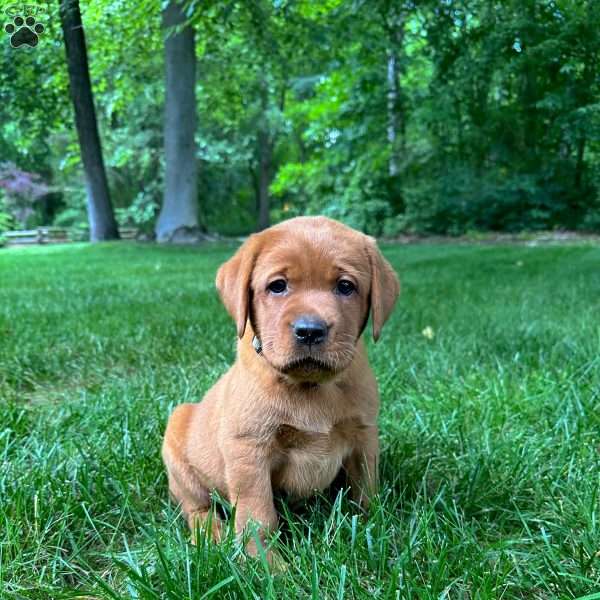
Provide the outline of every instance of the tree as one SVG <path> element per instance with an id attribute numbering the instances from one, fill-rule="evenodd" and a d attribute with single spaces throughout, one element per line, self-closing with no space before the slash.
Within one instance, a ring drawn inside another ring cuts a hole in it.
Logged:
<path id="1" fill-rule="evenodd" d="M 163 25 L 166 31 L 165 48 L 165 86 L 166 90 L 164 132 L 165 158 L 165 187 L 163 204 L 156 226 L 156 234 L 158 242 L 192 242 L 198 240 L 200 232 L 198 212 L 197 162 L 195 138 L 197 120 L 195 87 L 196 81 L 196 58 L 194 29 L 186 23 L 186 17 L 182 6 L 176 0 L 172 0 L 163 12 Z"/>
<path id="2" fill-rule="evenodd" d="M 389 149 L 388 171 L 391 178 L 396 177 L 400 169 L 399 163 L 401 159 L 399 151 L 404 150 L 405 142 L 406 126 L 403 103 L 403 93 L 400 83 L 400 77 L 402 73 L 405 61 L 404 52 L 404 30 L 407 14 L 414 9 L 411 2 L 390 2 L 390 0 L 384 0 L 377 3 L 382 19 L 382 26 L 387 38 L 387 109 L 388 117 L 387 130 Z"/>
<path id="3" fill-rule="evenodd" d="M 258 0 L 184 0 L 185 16 L 177 4 L 172 26 L 151 0 L 97 0 L 82 5 L 96 113 L 103 135 L 102 151 L 108 178 L 119 223 L 157 232 L 156 217 L 165 199 L 160 224 L 168 239 L 195 237 L 200 226 L 230 235 L 240 235 L 296 214 L 324 213 L 376 235 L 415 231 L 459 234 L 469 229 L 600 228 L 600 35 L 600 3 L 589 0 L 325 0 L 319 2 Z M 53 223 L 78 230 L 87 223 L 85 194 L 77 189 L 81 160 L 75 127 L 68 127 L 70 111 L 63 54 L 54 52 L 52 28 L 60 25 L 39 15 L 46 29 L 34 51 L 16 51 L 8 43 L 0 47 L 0 157 L 23 171 L 37 174 L 57 192 L 36 206 L 30 225 Z M 170 83 L 165 88 L 164 61 L 172 41 L 187 39 L 185 60 L 172 51 Z M 169 110 L 181 109 L 173 124 L 165 124 L 163 113 L 165 91 Z M 197 74 L 196 105 L 193 100 L 195 74 L 192 35 L 196 35 Z M 186 88 L 186 101 L 177 98 L 177 83 Z M 169 181 L 165 191 L 165 146 Z M 124 40 L 136 40 L 134 54 Z"/>
<path id="4" fill-rule="evenodd" d="M 262 230 L 268 228 L 270 224 L 270 196 L 269 187 L 271 182 L 272 172 L 272 166 L 273 142 L 271 133 L 269 130 L 267 119 L 267 114 L 269 107 L 269 95 L 267 82 L 263 82 L 261 86 L 261 122 L 258 127 L 257 141 L 258 167 L 258 230 Z"/>
<path id="5" fill-rule="evenodd" d="M 118 239 L 119 235 L 110 197 L 99 136 L 89 71 L 85 38 L 78 0 L 62 0 L 60 4 L 60 17 L 64 38 L 71 95 L 75 113 L 75 120 L 84 170 L 91 241 Z"/>

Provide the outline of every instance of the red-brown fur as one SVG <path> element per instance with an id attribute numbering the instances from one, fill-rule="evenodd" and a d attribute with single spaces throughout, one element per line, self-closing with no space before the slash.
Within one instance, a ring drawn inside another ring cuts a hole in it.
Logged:
<path id="1" fill-rule="evenodd" d="M 236 361 L 198 404 L 179 405 L 169 419 L 162 450 L 172 496 L 180 503 L 192 529 L 197 519 L 204 521 L 209 514 L 211 489 L 237 504 L 235 529 L 241 534 L 249 520 L 259 522 L 265 532 L 278 526 L 272 493 L 278 488 L 300 498 L 327 487 L 342 467 L 346 471 L 354 499 L 365 507 L 377 484 L 378 440 L 377 420 L 379 404 L 377 386 L 360 336 L 371 310 L 373 335 L 376 340 L 399 294 L 399 282 L 389 263 L 382 257 L 373 239 L 325 217 L 294 218 L 250 237 L 217 274 L 217 288 L 226 307 L 236 323 L 239 339 Z M 299 347 L 290 325 L 303 314 L 317 315 L 330 327 L 326 342 L 318 347 Z M 348 298 L 334 291 L 341 276 L 355 284 L 358 290 Z M 288 290 L 284 295 L 273 295 L 266 286 L 279 277 L 287 280 Z M 252 343 L 255 334 L 262 343 L 262 353 L 257 353 Z M 219 520 L 213 518 L 214 537 L 219 536 Z M 320 362 L 296 364 L 308 356 Z"/>

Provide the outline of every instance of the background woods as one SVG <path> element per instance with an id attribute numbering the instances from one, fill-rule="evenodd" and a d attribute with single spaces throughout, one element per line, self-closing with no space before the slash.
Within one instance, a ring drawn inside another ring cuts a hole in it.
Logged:
<path id="1" fill-rule="evenodd" d="M 101 0 L 81 5 L 92 85 L 109 189 L 117 221 L 166 240 L 193 237 L 206 230 L 229 234 L 247 233 L 282 218 L 307 213 L 325 213 L 371 233 L 393 235 L 408 231 L 458 234 L 471 229 L 506 230 L 564 228 L 596 229 L 600 228 L 599 86 L 600 4 L 592 1 L 366 0 L 211 2 L 164 5 L 162 15 L 155 3 Z M 5 39 L 0 77 L 0 230 L 54 223 L 88 235 L 86 196 L 58 5 L 49 5 L 43 19 L 47 28 L 36 48 L 14 49 Z"/>

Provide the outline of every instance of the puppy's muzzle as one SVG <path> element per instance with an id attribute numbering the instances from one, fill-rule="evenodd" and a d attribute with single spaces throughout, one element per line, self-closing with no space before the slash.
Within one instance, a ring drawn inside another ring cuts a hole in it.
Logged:
<path id="1" fill-rule="evenodd" d="M 326 340 L 328 332 L 328 325 L 321 319 L 309 316 L 301 316 L 292 324 L 294 336 L 298 344 L 311 346 L 321 344 Z"/>

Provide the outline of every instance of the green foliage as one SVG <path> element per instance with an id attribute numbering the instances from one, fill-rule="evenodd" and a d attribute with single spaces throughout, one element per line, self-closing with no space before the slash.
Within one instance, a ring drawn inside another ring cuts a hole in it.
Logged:
<path id="1" fill-rule="evenodd" d="M 13 220 L 10 214 L 6 211 L 2 205 L 3 203 L 0 197 L 0 233 L 10 230 Z"/>
<path id="2" fill-rule="evenodd" d="M 600 249 L 588 246 L 388 246 L 383 249 L 403 280 L 403 295 L 377 346 L 368 342 L 370 359 L 381 389 L 381 492 L 367 518 L 360 517 L 346 500 L 317 499 L 295 510 L 281 502 L 282 528 L 274 543 L 288 567 L 274 574 L 261 562 L 243 559 L 232 535 L 218 546 L 202 538 L 192 547 L 186 525 L 168 498 L 166 475 L 160 459 L 160 445 L 168 415 L 177 403 L 198 401 L 233 361 L 235 330 L 212 285 L 216 269 L 235 249 L 231 246 L 174 247 L 121 243 L 96 246 L 78 244 L 9 250 L 0 252 L 0 419 L 2 426 L 0 485 L 0 595 L 7 600 L 26 598 L 165 599 L 236 598 L 403 598 L 577 598 L 600 588 L 598 431 L 600 427 L 599 313 L 600 309 Z"/>
<path id="3" fill-rule="evenodd" d="M 592 1 L 498 0 L 405 1 L 375 0 L 281 1 L 188 2 L 187 12 L 196 31 L 198 66 L 198 110 L 199 212 L 206 228 L 229 234 L 247 233 L 256 227 L 262 176 L 270 187 L 271 217 L 275 220 L 296 214 L 327 213 L 374 234 L 408 231 L 458 233 L 473 229 L 598 228 L 600 153 L 600 4 Z M 158 6 L 147 1 L 103 0 L 82 6 L 98 118 L 111 191 L 120 221 L 150 232 L 163 194 L 162 138 L 164 93 L 163 42 Z M 33 51 L 16 51 L 5 44 L 1 49 L 0 92 L 0 159 L 41 177 L 63 195 L 56 195 L 39 215 L 44 222 L 68 223 L 85 217 L 84 195 L 72 191 L 83 186 L 56 7 L 50 6 L 46 33 Z"/>
<path id="4" fill-rule="evenodd" d="M 14 222 L 12 216 L 8 210 L 5 201 L 4 193 L 0 189 L 0 247 L 4 246 L 5 240 L 3 234 L 7 231 L 11 230 Z"/>
<path id="5" fill-rule="evenodd" d="M 552 3 L 530 2 L 486 3 L 470 2 L 445 9 L 427 25 L 434 71 L 432 82 L 439 94 L 432 106 L 439 111 L 435 131 L 436 143 L 447 150 L 431 159 L 429 167 L 438 172 L 459 173 L 451 193 L 471 214 L 472 226 L 507 229 L 581 225 L 595 194 L 589 161 L 596 160 L 599 125 L 597 61 L 600 46 L 592 24 L 600 19 L 600 7 L 595 3 Z M 447 203 L 443 200 L 440 216 L 443 221 Z M 455 115 L 449 120 L 442 111 L 449 111 Z M 480 196 L 480 203 L 474 201 L 473 195 Z"/>
<path id="6" fill-rule="evenodd" d="M 352 165 L 352 174 L 341 172 L 337 175 L 330 171 L 328 176 L 319 171 L 322 165 L 313 165 L 292 163 L 282 170 L 272 187 L 272 191 L 285 197 L 296 189 L 303 202 L 286 202 L 280 210 L 275 212 L 277 220 L 303 214 L 323 214 L 342 221 L 355 228 L 376 235 L 383 233 L 383 224 L 391 211 L 383 190 L 376 187 L 377 182 L 371 181 L 369 165 L 361 161 L 356 165 Z"/>
<path id="7" fill-rule="evenodd" d="M 159 205 L 156 199 L 161 194 L 156 182 L 144 190 L 138 193 L 129 206 L 116 209 L 116 216 L 119 226 L 134 227 L 147 234 L 151 234 Z"/>
<path id="8" fill-rule="evenodd" d="M 598 198 L 594 204 L 590 208 L 583 221 L 582 229 L 589 231 L 596 232 L 600 232 L 600 198 Z"/>
<path id="9" fill-rule="evenodd" d="M 39 175 L 18 169 L 12 162 L 0 163 L 0 205 L 14 223 L 22 227 L 36 226 L 40 216 L 38 208 L 42 202 L 52 191 Z M 8 222 L 5 217 L 4 222 Z"/>
<path id="10" fill-rule="evenodd" d="M 405 211 L 395 219 L 397 231 L 426 232 L 439 234 L 446 233 L 457 235 L 473 230 L 511 231 L 528 230 L 547 230 L 555 226 L 568 224 L 570 207 L 569 198 L 562 187 L 546 184 L 533 175 L 521 174 L 490 174 L 475 179 L 471 170 L 458 168 L 449 172 L 436 174 L 431 180 L 418 181 L 414 186 L 405 188 Z M 591 216 L 592 205 L 590 201 L 589 211 Z"/>

